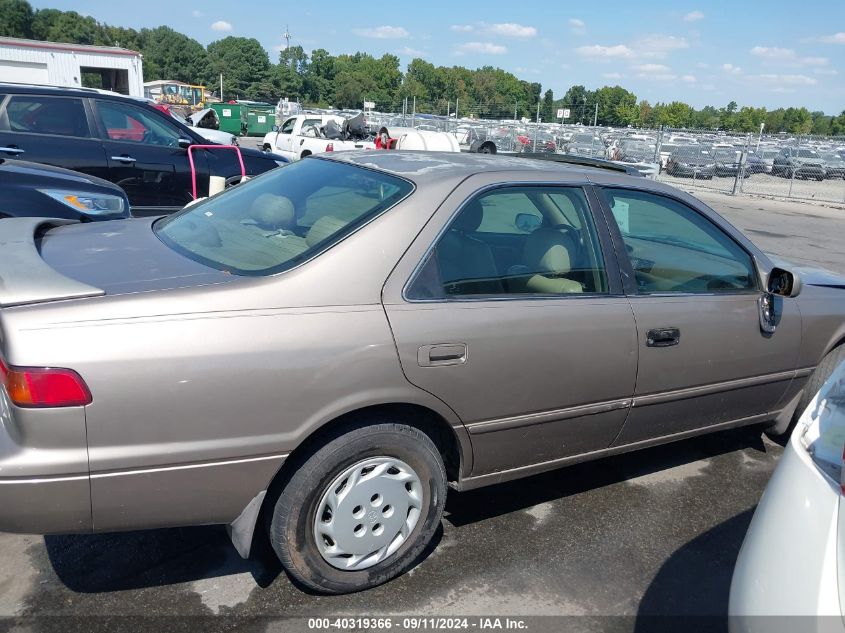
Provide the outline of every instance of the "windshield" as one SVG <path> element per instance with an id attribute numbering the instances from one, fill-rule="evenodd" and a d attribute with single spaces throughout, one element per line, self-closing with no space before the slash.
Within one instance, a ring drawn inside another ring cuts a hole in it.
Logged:
<path id="1" fill-rule="evenodd" d="M 802 149 L 797 151 L 797 156 L 807 158 L 819 158 L 818 153 L 813 150 L 806 149 Z"/>
<path id="2" fill-rule="evenodd" d="M 268 275 L 283 271 L 325 250 L 383 211 L 394 205 L 413 191 L 413 185 L 407 181 L 384 173 L 333 161 L 310 158 L 271 171 L 253 180 L 188 208 L 178 214 L 157 222 L 154 231 L 164 243 L 183 255 L 213 268 L 240 275 Z"/>
<path id="3" fill-rule="evenodd" d="M 714 151 L 714 156 L 717 160 L 724 161 L 733 161 L 736 159 L 736 155 L 735 151 L 731 150 L 723 149 L 718 149 Z"/>
<path id="4" fill-rule="evenodd" d="M 601 143 L 600 139 L 591 135 L 583 134 L 574 134 L 569 141 L 572 143 L 584 143 L 588 144 L 597 143 Z"/>
<path id="5" fill-rule="evenodd" d="M 675 149 L 673 153 L 677 158 L 692 159 L 709 157 L 709 152 L 707 149 L 700 146 L 682 146 Z"/>

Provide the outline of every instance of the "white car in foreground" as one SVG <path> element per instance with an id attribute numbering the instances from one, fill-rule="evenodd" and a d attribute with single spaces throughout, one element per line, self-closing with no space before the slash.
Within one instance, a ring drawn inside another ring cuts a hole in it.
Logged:
<path id="1" fill-rule="evenodd" d="M 845 602 L 845 476 L 843 472 L 845 445 L 845 348 L 840 347 L 824 361 L 836 367 L 822 386 L 808 384 L 807 389 L 819 390 L 797 423 L 780 461 L 755 512 L 738 558 L 732 581 L 729 607 L 731 633 L 786 631 L 804 631 L 845 632 L 843 609 Z"/>

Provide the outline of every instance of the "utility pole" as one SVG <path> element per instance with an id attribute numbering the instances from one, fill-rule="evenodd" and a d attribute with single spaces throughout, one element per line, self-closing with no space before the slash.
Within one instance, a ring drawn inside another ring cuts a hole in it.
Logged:
<path id="1" fill-rule="evenodd" d="M 540 102 L 538 99 L 537 107 L 536 122 L 534 134 L 533 145 L 533 152 L 537 152 L 537 135 L 539 127 L 540 119 Z"/>
<path id="2" fill-rule="evenodd" d="M 224 74 L 220 73 L 220 99 L 222 103 L 223 101 L 223 75 Z"/>
<path id="3" fill-rule="evenodd" d="M 593 127 L 596 127 L 597 125 L 597 115 L 598 109 L 598 105 L 597 101 L 595 105 L 595 109 L 594 118 Z"/>
<path id="4" fill-rule="evenodd" d="M 292 37 L 292 35 L 289 31 L 288 25 L 286 25 L 286 29 L 283 35 L 283 37 L 286 41 L 286 50 L 287 52 L 290 48 L 290 41 Z"/>
<path id="5" fill-rule="evenodd" d="M 760 129 L 755 153 L 759 151 L 762 135 L 765 125 L 764 121 L 760 125 Z"/>
<path id="6" fill-rule="evenodd" d="M 456 102 L 455 115 L 456 124 L 457 126 L 458 116 L 458 112 L 459 100 L 460 99 L 456 98 Z"/>
<path id="7" fill-rule="evenodd" d="M 513 120 L 515 121 L 517 120 L 518 108 L 518 102 L 519 101 L 515 102 L 514 116 Z"/>
<path id="8" fill-rule="evenodd" d="M 413 99 L 413 104 L 412 123 L 412 127 L 416 126 L 415 125 L 416 102 L 416 96 L 414 96 Z"/>

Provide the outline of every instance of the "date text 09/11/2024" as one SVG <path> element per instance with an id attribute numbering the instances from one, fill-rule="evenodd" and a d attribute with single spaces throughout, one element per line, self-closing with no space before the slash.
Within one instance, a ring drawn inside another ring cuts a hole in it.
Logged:
<path id="1" fill-rule="evenodd" d="M 357 617 L 325 618 L 308 618 L 308 630 L 357 630 L 361 629 L 374 630 L 390 630 L 394 628 L 405 630 L 523 630 L 528 628 L 526 621 L 518 618 L 480 617 L 476 618 L 458 617 L 404 617 L 400 618 L 386 617 Z"/>

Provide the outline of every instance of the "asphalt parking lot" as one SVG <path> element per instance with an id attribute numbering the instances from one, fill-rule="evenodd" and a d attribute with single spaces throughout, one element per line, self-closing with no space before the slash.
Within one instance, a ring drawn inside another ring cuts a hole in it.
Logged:
<path id="1" fill-rule="evenodd" d="M 0 535 L 0 630 L 91 630 L 90 622 L 71 626 L 72 620 L 45 616 L 279 616 L 416 614 L 421 615 L 539 615 L 610 616 L 676 616 L 725 614 L 733 565 L 755 505 L 783 450 L 753 426 L 606 459 L 471 492 L 451 493 L 436 547 L 410 573 L 374 590 L 349 596 L 327 597 L 310 595 L 294 587 L 271 557 L 264 554 L 243 562 L 234 551 L 222 527 L 203 527 L 117 534 L 51 537 Z M 764 249 L 800 263 L 845 272 L 845 209 L 699 192 L 695 193 L 728 218 Z M 232 628 L 205 620 L 202 630 Z"/>

